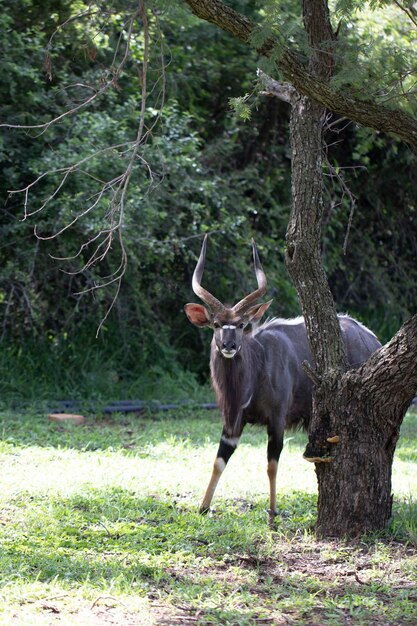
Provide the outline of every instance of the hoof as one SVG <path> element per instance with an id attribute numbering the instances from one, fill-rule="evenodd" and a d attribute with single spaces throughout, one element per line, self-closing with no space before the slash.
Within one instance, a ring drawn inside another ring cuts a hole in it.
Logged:
<path id="1" fill-rule="evenodd" d="M 209 513 L 210 509 L 210 507 L 205 506 L 201 506 L 199 509 L 199 514 L 202 515 L 207 515 Z"/>
<path id="2" fill-rule="evenodd" d="M 268 520 L 268 527 L 273 530 L 277 529 L 276 528 L 276 518 L 278 515 L 278 513 L 277 512 L 270 509 L 267 510 Z"/>

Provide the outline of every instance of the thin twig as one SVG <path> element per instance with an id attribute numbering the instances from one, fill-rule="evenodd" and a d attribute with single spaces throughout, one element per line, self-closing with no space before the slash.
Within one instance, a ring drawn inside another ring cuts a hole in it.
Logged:
<path id="1" fill-rule="evenodd" d="M 99 602 L 106 600 L 110 600 L 114 602 L 114 604 L 122 606 L 127 609 L 127 605 L 123 603 L 120 599 L 110 595 L 101 595 L 96 598 L 92 604 L 91 603 L 90 610 L 91 610 L 96 607 Z"/>
<path id="2" fill-rule="evenodd" d="M 149 57 L 149 28 L 145 3 L 141 1 L 134 17 L 131 22 L 129 32 L 131 37 L 131 30 L 135 18 L 140 14 L 142 18 L 144 33 L 144 43 L 143 66 L 141 92 L 141 106 L 139 124 L 135 143 L 131 157 L 124 175 L 124 179 L 120 187 L 119 218 L 118 238 L 122 257 L 122 262 L 115 276 L 116 277 L 106 284 L 108 285 L 115 281 L 117 285 L 115 294 L 111 302 L 98 327 L 96 335 L 98 335 L 114 306 L 120 292 L 121 284 L 122 279 L 126 271 L 128 258 L 124 244 L 121 226 L 123 222 L 125 210 L 125 199 L 137 155 L 142 142 L 145 123 L 145 119 L 147 99 L 147 73 Z"/>
<path id="3" fill-rule="evenodd" d="M 60 261 L 70 261 L 78 258 L 88 250 L 88 255 L 81 268 L 75 271 L 65 271 L 71 276 L 84 272 L 88 275 L 91 268 L 103 262 L 116 241 L 120 256 L 116 269 L 98 279 L 89 280 L 87 288 L 74 295 L 80 295 L 116 284 L 115 293 L 98 328 L 98 333 L 107 319 L 116 302 L 127 267 L 128 258 L 124 240 L 123 226 L 126 219 L 126 206 L 129 186 L 136 166 L 144 169 L 149 182 L 147 192 L 155 185 L 154 172 L 141 151 L 161 117 L 166 95 L 166 82 L 165 45 L 157 13 L 152 11 L 160 52 L 160 73 L 149 89 L 147 80 L 150 48 L 150 32 L 147 10 L 144 0 L 139 0 L 136 6 L 136 10 L 125 19 L 114 51 L 112 63 L 109 72 L 111 76 L 99 90 L 95 89 L 89 97 L 67 111 L 43 124 L 27 125 L 2 124 L 10 128 L 27 129 L 38 129 L 44 132 L 52 125 L 73 114 L 77 114 L 113 86 L 117 86 L 117 80 L 130 58 L 135 26 L 138 18 L 142 24 L 144 41 L 143 60 L 139 79 L 141 100 L 136 135 L 134 140 L 95 150 L 75 163 L 45 171 L 23 188 L 9 191 L 10 195 L 22 194 L 24 198 L 23 220 L 40 213 L 55 203 L 70 178 L 75 174 L 89 177 L 101 187 L 86 198 L 83 209 L 51 233 L 43 233 L 35 225 L 35 235 L 38 240 L 49 241 L 57 239 L 83 219 L 103 205 L 104 200 L 110 208 L 104 217 L 105 223 L 101 229 L 82 243 L 75 255 L 50 257 Z M 109 180 L 101 180 L 99 176 L 88 171 L 88 165 L 94 160 L 109 155 L 113 152 L 127 160 L 124 170 Z M 36 209 L 29 206 L 30 193 L 52 176 L 58 180 L 53 189 Z M 96 15 L 96 11 L 86 11 L 71 18 L 56 28 L 48 44 L 50 50 L 54 38 L 71 20 Z M 147 126 L 146 121 L 148 99 L 151 93 L 158 113 Z M 84 87 L 93 88 L 80 82 L 66 88 Z"/>
<path id="4" fill-rule="evenodd" d="M 397 0 L 394 0 L 394 3 L 406 14 L 416 27 L 417 27 L 417 10 L 412 7 L 407 7 Z"/>

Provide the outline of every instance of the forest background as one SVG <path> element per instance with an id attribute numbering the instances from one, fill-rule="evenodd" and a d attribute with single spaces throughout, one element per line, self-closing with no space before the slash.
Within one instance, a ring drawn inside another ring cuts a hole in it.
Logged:
<path id="1" fill-rule="evenodd" d="M 157 3 L 148 21 L 152 45 L 147 73 L 146 128 L 153 127 L 130 179 L 123 226 L 123 248 L 116 242 L 101 262 L 89 264 L 89 242 L 106 229 L 110 205 L 106 198 L 70 228 L 65 228 L 97 195 L 103 180 L 111 180 L 125 167 L 123 151 L 106 148 L 126 144 L 136 135 L 143 82 L 144 36 L 140 31 L 131 38 L 129 59 L 114 84 L 85 108 L 44 129 L 3 128 L 0 138 L 0 191 L 1 213 L 0 270 L 1 402 L 6 403 L 55 398 L 99 400 L 127 398 L 181 400 L 206 396 L 199 386 L 207 380 L 209 338 L 188 324 L 182 305 L 193 300 L 191 278 L 203 234 L 212 233 L 205 277 L 209 289 L 224 301 L 235 301 L 254 286 L 249 240 L 255 238 L 269 282 L 273 314 L 284 317 L 299 314 L 297 297 L 284 266 L 285 233 L 290 207 L 289 104 L 261 94 L 256 82 L 259 59 L 254 51 L 192 15 L 181 3 Z M 417 174 L 414 154 L 404 142 L 344 121 L 327 130 L 326 209 L 323 255 L 337 309 L 362 319 L 385 343 L 414 311 L 417 298 Z M 1 52 L 0 121 L 18 125 L 39 125 L 75 107 L 108 80 L 118 43 L 125 38 L 126 17 L 133 6 L 125 2 L 104 3 L 101 12 L 82 2 L 20 0 L 0 3 Z M 355 71 L 368 76 L 370 87 L 382 74 L 399 73 L 408 81 L 417 62 L 416 34 L 407 16 L 392 3 L 375 3 L 355 12 L 348 2 L 339 2 L 339 13 L 352 60 L 335 80 L 355 86 Z M 283 29 L 296 41 L 301 31 L 298 1 L 280 2 Z M 236 0 L 230 5 L 261 22 L 263 2 Z M 57 170 L 88 157 L 88 166 L 76 170 L 54 196 L 60 180 Z M 124 250 L 128 261 L 121 280 L 96 289 L 117 273 Z M 410 85 L 404 105 L 412 115 L 417 113 L 415 89 Z M 11 193 L 30 184 L 45 172 L 49 172 L 27 195 Z M 36 212 L 52 196 L 46 208 L 23 220 L 25 213 Z"/>

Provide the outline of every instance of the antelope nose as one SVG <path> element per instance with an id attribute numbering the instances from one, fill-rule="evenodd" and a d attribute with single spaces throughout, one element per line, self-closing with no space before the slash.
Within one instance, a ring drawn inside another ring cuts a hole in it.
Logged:
<path id="1" fill-rule="evenodd" d="M 231 340 L 227 340 L 229 341 L 223 341 L 222 345 L 222 349 L 229 351 L 236 350 L 236 345 L 235 341 Z"/>

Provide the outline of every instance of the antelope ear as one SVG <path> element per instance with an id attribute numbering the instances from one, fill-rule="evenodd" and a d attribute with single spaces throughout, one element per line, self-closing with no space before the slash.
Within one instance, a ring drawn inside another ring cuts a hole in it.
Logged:
<path id="1" fill-rule="evenodd" d="M 199 327 L 205 327 L 210 325 L 211 321 L 211 317 L 209 313 L 205 307 L 199 304 L 188 303 L 184 306 L 184 310 L 190 322 Z"/>
<path id="2" fill-rule="evenodd" d="M 272 303 L 272 299 L 269 302 L 252 306 L 246 313 L 245 316 L 248 322 L 258 322 L 262 317 Z"/>

